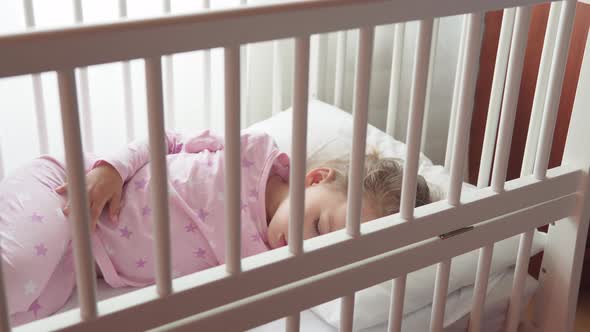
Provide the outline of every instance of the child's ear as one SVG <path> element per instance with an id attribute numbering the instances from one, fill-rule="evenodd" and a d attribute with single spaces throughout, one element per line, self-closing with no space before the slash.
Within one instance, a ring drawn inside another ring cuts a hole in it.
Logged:
<path id="1" fill-rule="evenodd" d="M 306 187 L 325 182 L 330 182 L 334 180 L 335 176 L 335 171 L 331 168 L 315 168 L 308 172 L 306 176 L 305 183 Z"/>

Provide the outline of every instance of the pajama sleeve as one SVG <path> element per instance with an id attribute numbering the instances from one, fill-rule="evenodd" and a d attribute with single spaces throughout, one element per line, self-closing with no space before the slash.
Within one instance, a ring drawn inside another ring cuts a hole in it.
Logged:
<path id="1" fill-rule="evenodd" d="M 127 182 L 138 170 L 149 162 L 150 156 L 148 139 L 143 139 L 131 143 L 124 149 L 106 157 L 98 160 L 93 164 L 92 169 L 102 165 L 108 164 L 115 168 L 120 175 L 124 182 Z M 203 150 L 215 151 L 223 148 L 222 139 L 218 136 L 211 134 L 209 130 L 205 130 L 199 135 L 187 138 L 178 133 L 170 132 L 166 132 L 165 136 L 166 144 L 166 154 L 176 154 L 181 152 L 196 153 Z"/>

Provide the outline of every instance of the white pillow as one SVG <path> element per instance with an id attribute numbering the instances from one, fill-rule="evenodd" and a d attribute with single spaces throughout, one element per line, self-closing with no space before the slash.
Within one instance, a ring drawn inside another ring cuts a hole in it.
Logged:
<path id="1" fill-rule="evenodd" d="M 307 152 L 308 160 L 320 158 L 324 160 L 346 156 L 351 150 L 353 120 L 351 115 L 333 106 L 317 100 L 310 100 L 309 105 Z M 388 281 L 357 292 L 355 298 L 354 330 L 372 326 L 387 321 L 392 282 Z M 433 296 L 436 264 L 408 274 L 404 306 L 404 315 L 431 304 Z M 291 153 L 291 138 L 292 112 L 290 109 L 253 125 L 246 131 L 263 131 L 274 137 L 279 148 L 287 153 Z M 448 294 L 460 288 L 474 284 L 478 260 L 479 251 L 475 250 L 452 259 Z M 400 158 L 404 162 L 407 146 L 369 124 L 367 134 L 367 146 L 377 148 L 383 156 Z M 419 171 L 426 179 L 434 194 L 434 199 L 445 198 L 450 178 L 443 168 L 435 165 L 422 154 L 419 165 Z M 499 273 L 515 264 L 519 242 L 519 235 L 495 244 L 491 268 L 491 275 Z M 334 326 L 339 328 L 340 300 L 337 299 L 310 309 Z M 531 255 L 536 254 L 542 250 L 546 242 L 545 234 L 535 231 Z M 463 192 L 475 190 L 474 186 L 464 183 Z"/>

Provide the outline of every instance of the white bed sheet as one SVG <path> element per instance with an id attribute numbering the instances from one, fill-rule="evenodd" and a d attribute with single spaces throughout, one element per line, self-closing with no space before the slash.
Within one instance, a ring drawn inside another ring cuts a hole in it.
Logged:
<path id="1" fill-rule="evenodd" d="M 486 302 L 482 332 L 492 332 L 501 331 L 511 292 L 512 280 L 514 273 L 513 269 L 509 269 L 504 272 L 490 279 Z M 464 287 L 450 294 L 447 301 L 445 319 L 445 332 L 465 331 L 467 327 L 471 302 L 474 287 Z M 403 331 L 428 331 L 431 311 L 431 306 L 427 306 L 421 309 L 406 315 L 403 322 Z M 338 331 L 335 327 L 330 325 L 308 309 L 301 313 L 300 327 L 302 331 Z M 100 279 L 97 284 L 97 299 L 104 300 L 133 290 L 136 288 L 121 288 L 113 289 Z M 284 331 L 285 319 L 280 319 L 255 328 L 250 331 L 259 332 Z M 524 304 L 526 304 L 537 288 L 537 281 L 529 276 L 526 283 Z M 68 302 L 59 312 L 63 312 L 78 307 L 78 301 L 76 292 L 74 292 Z M 386 331 L 387 323 L 381 323 L 363 331 L 371 332 Z"/>

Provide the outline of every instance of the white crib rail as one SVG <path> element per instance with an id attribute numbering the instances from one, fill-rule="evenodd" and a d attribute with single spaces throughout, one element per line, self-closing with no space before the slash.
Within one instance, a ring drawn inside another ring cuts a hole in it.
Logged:
<path id="1" fill-rule="evenodd" d="M 227 272 L 231 275 L 239 274 L 241 271 L 241 201 L 240 197 L 241 187 L 240 180 L 241 176 L 240 125 L 241 102 L 240 95 L 241 72 L 240 67 L 240 46 L 230 46 L 225 48 L 224 57 L 225 92 L 225 148 L 224 152 L 225 164 L 225 187 L 224 187 L 226 207 L 225 212 L 225 240 L 226 254 L 225 261 Z"/>
<path id="2" fill-rule="evenodd" d="M 90 238 L 90 224 L 88 200 L 86 189 L 82 143 L 80 133 L 80 124 L 78 116 L 78 108 L 76 88 L 75 72 L 71 69 L 58 71 L 58 81 L 66 159 L 66 167 L 68 183 L 68 191 L 72 209 L 71 216 L 76 222 L 71 222 L 75 263 L 76 281 L 81 312 L 80 311 L 81 320 L 93 320 L 97 317 L 96 294 L 96 276 Z"/>
<path id="3" fill-rule="evenodd" d="M 397 23 L 394 28 L 394 38 L 392 60 L 390 80 L 390 86 L 388 98 L 386 133 L 394 137 L 399 109 L 399 98 L 401 86 L 402 63 L 405 31 L 405 23 Z"/>
<path id="4" fill-rule="evenodd" d="M 296 38 L 295 51 L 295 80 L 293 96 L 293 124 L 292 139 L 293 143 L 292 150 L 292 162 L 290 172 L 290 214 L 289 218 L 294 222 L 289 222 L 289 249 L 292 254 L 297 256 L 303 254 L 303 234 L 305 180 L 306 162 L 308 100 L 309 86 L 309 71 L 310 37 L 305 36 Z M 300 316 L 298 311 L 287 318 L 287 331 L 291 332 L 299 331 Z"/>
<path id="5" fill-rule="evenodd" d="M 414 220 L 414 210 L 417 187 L 418 163 L 419 159 L 421 134 L 423 121 L 429 65 L 428 64 L 430 57 L 433 28 L 433 19 L 419 21 L 418 29 L 417 46 L 413 71 L 413 82 L 411 90 L 409 121 L 408 125 L 409 129 L 406 140 L 407 147 L 405 167 L 403 175 L 400 211 L 400 215 L 405 221 L 410 222 Z M 403 296 L 405 292 L 405 281 L 406 277 L 404 274 L 399 281 L 393 280 L 392 299 L 401 303 L 394 303 L 390 308 L 390 312 L 389 316 L 395 320 L 389 322 L 389 329 L 395 331 L 401 330 L 401 320 L 403 309 Z"/>
<path id="6" fill-rule="evenodd" d="M 132 84 L 131 73 L 131 66 L 130 61 L 124 61 L 122 64 L 123 84 L 124 96 L 124 106 L 126 129 L 126 136 L 128 143 L 135 139 L 134 111 L 133 98 Z M 126 18 L 128 14 L 127 11 L 127 0 L 119 0 L 119 17 Z"/>
<path id="7" fill-rule="evenodd" d="M 154 247 L 157 291 L 162 298 L 172 293 L 171 276 L 171 249 L 169 219 L 169 209 L 166 159 L 166 152 L 168 148 L 165 135 L 164 104 L 162 74 L 162 62 L 160 57 L 145 58 L 146 91 L 147 100 L 150 153 L 150 167 L 152 176 L 151 201 L 153 208 L 152 220 L 155 240 Z"/>

